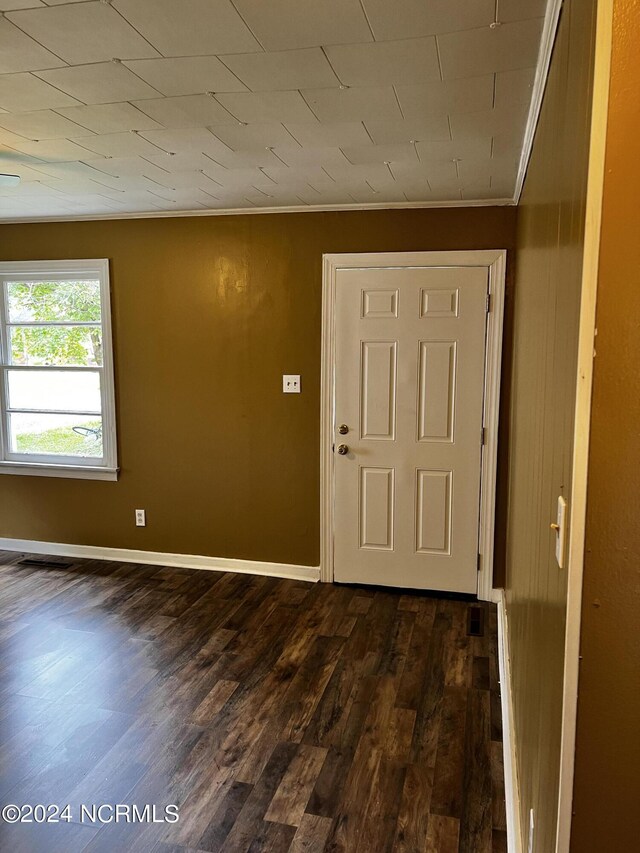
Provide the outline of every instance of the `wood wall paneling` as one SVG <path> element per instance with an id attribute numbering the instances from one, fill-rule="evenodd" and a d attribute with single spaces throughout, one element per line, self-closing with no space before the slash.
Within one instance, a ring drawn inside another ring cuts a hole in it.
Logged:
<path id="1" fill-rule="evenodd" d="M 597 333 L 592 407 L 582 621 L 571 853 L 587 853 L 606 849 L 619 851 L 636 849 L 640 832 L 640 812 L 636 806 L 640 784 L 640 738 L 637 733 L 640 716 L 640 576 L 640 531 L 638 473 L 640 466 L 640 290 L 638 286 L 640 213 L 637 205 L 640 191 L 640 162 L 636 153 L 640 121 L 638 45 L 640 41 L 640 4 L 635 0 L 614 0 L 611 76 L 597 305 Z"/>
<path id="2" fill-rule="evenodd" d="M 548 853 L 554 849 L 558 792 L 566 602 L 566 572 L 559 569 L 555 560 L 555 540 L 549 525 L 555 518 L 557 496 L 571 497 L 572 447 L 590 118 L 596 0 L 567 0 L 563 7 L 540 118 L 519 209 L 513 315 L 513 358 L 511 366 L 511 398 L 506 598 L 509 617 L 515 719 L 523 833 L 528 834 L 530 808 L 535 811 L 535 853 Z"/>

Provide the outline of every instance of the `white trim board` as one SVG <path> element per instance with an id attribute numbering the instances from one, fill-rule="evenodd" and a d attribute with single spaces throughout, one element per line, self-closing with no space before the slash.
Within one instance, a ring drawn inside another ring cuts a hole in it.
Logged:
<path id="1" fill-rule="evenodd" d="M 605 171 L 605 159 L 613 26 L 613 0 L 599 0 L 597 7 L 594 73 L 584 241 L 573 445 L 571 501 L 569 507 L 569 542 L 567 568 L 567 603 L 565 637 L 563 696 L 556 853 L 569 853 L 572 816 L 579 671 L 580 636 L 585 539 L 589 450 L 598 274 Z"/>
<path id="2" fill-rule="evenodd" d="M 325 582 L 333 582 L 333 488 L 334 454 L 332 450 L 334 435 L 334 385 L 336 274 L 339 269 L 376 267 L 487 266 L 489 273 L 489 289 L 491 304 L 487 325 L 484 414 L 485 442 L 482 455 L 480 526 L 479 547 L 481 558 L 478 574 L 478 598 L 488 601 L 493 600 L 494 533 L 500 387 L 506 268 L 506 250 L 381 253 L 329 254 L 323 256 L 321 395 L 320 477 L 321 481 L 321 546 L 320 579 Z"/>
<path id="3" fill-rule="evenodd" d="M 504 774 L 507 828 L 507 853 L 522 853 L 522 838 L 520 812 L 520 801 L 514 721 L 508 625 L 504 590 L 499 590 L 497 596 L 498 628 L 498 656 L 502 721 Z"/>
<path id="4" fill-rule="evenodd" d="M 57 543 L 24 539 L 0 538 L 0 550 L 13 552 L 84 558 L 129 563 L 257 575 L 314 582 L 319 580 L 319 568 L 315 567 L 206 556 L 84 545 Z"/>
<path id="5" fill-rule="evenodd" d="M 532 93 L 532 97 L 527 120 L 516 180 L 513 203 L 517 205 L 519 203 L 533 147 L 536 130 L 540 115 L 556 37 L 563 0 L 548 0 L 545 16 Z"/>
<path id="6" fill-rule="evenodd" d="M 497 198 L 492 199 L 451 200 L 447 201 L 358 203 L 341 205 L 295 205 L 274 207 L 184 210 L 166 210 L 105 214 L 96 214 L 57 216 L 41 216 L 13 218 L 0 218 L 0 224 L 30 224 L 35 223 L 116 220 L 170 218 L 242 215 L 298 213 L 303 212 L 329 212 L 410 209 L 426 209 L 513 206 L 515 202 L 513 198 Z"/>

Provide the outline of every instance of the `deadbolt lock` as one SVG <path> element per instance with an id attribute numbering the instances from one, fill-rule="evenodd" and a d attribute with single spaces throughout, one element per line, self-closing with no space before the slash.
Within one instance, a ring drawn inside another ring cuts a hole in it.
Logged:
<path id="1" fill-rule="evenodd" d="M 340 444 L 337 449 L 338 454 L 342 455 L 346 455 L 347 454 L 349 450 L 348 446 L 344 444 Z"/>
<path id="2" fill-rule="evenodd" d="M 348 434 L 349 430 L 348 426 L 345 424 L 341 424 L 338 428 L 338 430 L 339 434 L 344 435 Z"/>

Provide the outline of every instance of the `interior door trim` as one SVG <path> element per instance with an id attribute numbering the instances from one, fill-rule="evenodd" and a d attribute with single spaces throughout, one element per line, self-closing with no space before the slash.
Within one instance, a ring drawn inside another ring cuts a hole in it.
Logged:
<path id="1" fill-rule="evenodd" d="M 490 302 L 487 320 L 487 330 L 485 350 L 484 424 L 484 444 L 482 457 L 479 546 L 478 599 L 494 601 L 493 578 L 496 481 L 500 390 L 506 267 L 506 249 L 470 251 L 382 253 L 324 254 L 323 260 L 320 464 L 320 528 L 321 534 L 320 581 L 334 582 L 334 455 L 333 451 L 335 406 L 335 338 L 336 274 L 341 269 L 393 267 L 402 267 L 484 266 L 488 269 Z"/>

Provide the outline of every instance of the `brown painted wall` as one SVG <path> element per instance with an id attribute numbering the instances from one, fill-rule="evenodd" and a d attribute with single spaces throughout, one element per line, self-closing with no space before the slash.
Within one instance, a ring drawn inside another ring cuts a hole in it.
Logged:
<path id="1" fill-rule="evenodd" d="M 523 841 L 528 837 L 530 807 L 535 811 L 535 853 L 554 851 L 558 792 L 567 578 L 554 559 L 554 535 L 550 528 L 559 494 L 571 500 L 571 465 L 587 173 L 596 0 L 565 0 L 532 156 L 519 209 L 516 266 L 513 361 L 506 598 L 510 640 Z"/>
<path id="2" fill-rule="evenodd" d="M 616 0 L 614 7 L 614 31 L 597 310 L 597 330 L 590 451 L 579 692 L 572 853 L 599 853 L 603 851 L 630 851 L 638 849 L 640 834 L 640 730 L 640 251 L 640 161 L 637 154 L 640 131 L 640 65 L 637 54 L 640 43 L 640 3 L 636 0 Z"/>
<path id="3" fill-rule="evenodd" d="M 453 209 L 257 215 L 0 226 L 0 256 L 4 259 L 109 257 L 111 268 L 121 477 L 116 483 L 0 475 L 0 536 L 315 565 L 319 563 L 319 409 L 322 253 L 334 252 L 514 248 L 516 212 L 514 208 Z M 281 373 L 302 373 L 302 395 L 281 394 Z M 147 508 L 148 527 L 134 528 L 133 508 Z"/>

